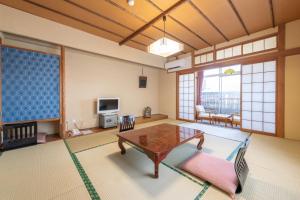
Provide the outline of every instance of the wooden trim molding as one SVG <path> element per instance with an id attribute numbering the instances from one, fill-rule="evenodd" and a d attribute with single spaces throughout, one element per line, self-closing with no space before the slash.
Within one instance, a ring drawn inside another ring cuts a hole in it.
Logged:
<path id="1" fill-rule="evenodd" d="M 180 119 L 179 118 L 179 77 L 180 73 L 176 72 L 176 120 Z"/>
<path id="2" fill-rule="evenodd" d="M 277 59 L 277 68 L 276 79 L 277 77 L 276 86 L 276 135 L 283 138 L 285 134 L 284 133 L 284 119 L 285 121 L 284 114 L 285 92 L 284 89 L 285 89 L 284 84 L 285 86 L 285 56 L 281 54 L 280 54 Z M 278 28 L 278 48 L 280 53 L 285 53 L 285 24 L 281 24 Z"/>
<path id="3" fill-rule="evenodd" d="M 285 57 L 283 56 L 279 56 L 277 60 L 276 79 L 277 79 L 276 84 L 276 136 L 281 137 L 283 138 L 285 134 L 284 133 L 284 113 L 285 93 L 284 89 L 285 81 Z"/>
<path id="4" fill-rule="evenodd" d="M 66 129 L 65 112 L 65 47 L 63 46 L 61 46 L 61 51 L 60 68 L 60 126 L 60 136 L 61 138 L 65 138 L 67 137 L 66 133 Z"/>
<path id="5" fill-rule="evenodd" d="M 261 131 L 256 131 L 248 129 L 240 128 L 241 131 L 252 133 L 264 135 L 269 136 L 277 137 L 277 135 L 275 134 L 265 132 Z"/>
<path id="6" fill-rule="evenodd" d="M 15 48 L 16 49 L 27 51 L 35 52 L 43 54 L 57 56 L 59 57 L 61 55 L 52 53 L 36 50 L 35 50 L 27 48 L 14 46 L 10 45 L 2 44 L 3 47 Z"/>
<path id="7" fill-rule="evenodd" d="M 277 45 L 279 50 L 282 51 L 286 50 L 285 49 L 285 24 L 280 24 L 278 27 L 278 45 Z"/>
<path id="8" fill-rule="evenodd" d="M 52 122 L 57 122 L 61 119 L 59 118 L 52 118 L 50 119 L 41 119 L 33 120 L 19 121 L 5 123 L 1 123 L 4 125 L 5 124 L 10 124 L 21 123 L 25 123 L 35 121 L 39 123 Z"/>
<path id="9" fill-rule="evenodd" d="M 1 36 L 0 39 L 0 82 L 1 80 L 0 85 L 0 126 L 2 126 L 2 41 L 3 43 Z"/>

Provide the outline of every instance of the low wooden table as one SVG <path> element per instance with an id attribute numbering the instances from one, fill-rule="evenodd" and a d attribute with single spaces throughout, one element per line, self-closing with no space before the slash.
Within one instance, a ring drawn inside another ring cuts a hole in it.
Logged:
<path id="1" fill-rule="evenodd" d="M 202 145 L 204 141 L 204 136 L 202 131 L 170 124 L 162 124 L 153 126 L 136 130 L 129 131 L 117 134 L 119 138 L 118 144 L 121 150 L 121 154 L 125 154 L 126 152 L 122 142 L 127 142 L 136 146 L 143 150 L 146 155 L 154 162 L 154 175 L 157 179 L 159 175 L 158 171 L 159 167 L 159 163 L 175 148 L 180 145 L 185 143 L 195 138 L 199 139 L 199 142 L 197 146 L 198 151 L 202 149 Z"/>

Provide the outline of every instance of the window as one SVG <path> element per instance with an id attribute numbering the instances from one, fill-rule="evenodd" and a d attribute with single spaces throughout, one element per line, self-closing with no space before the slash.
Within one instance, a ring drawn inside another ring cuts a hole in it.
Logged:
<path id="1" fill-rule="evenodd" d="M 267 50 L 273 49 L 277 47 L 277 36 L 273 36 L 265 39 L 258 40 L 253 42 L 249 42 L 241 45 L 237 45 L 232 47 L 224 48 L 226 49 L 221 49 L 216 51 L 216 59 L 219 60 L 248 54 L 262 51 Z"/>
<path id="2" fill-rule="evenodd" d="M 209 52 L 211 53 L 206 53 L 195 57 L 195 64 L 201 64 L 211 62 L 213 61 L 213 52 Z"/>
<path id="3" fill-rule="evenodd" d="M 189 73 L 191 74 L 187 74 L 179 75 L 179 116 L 177 116 L 181 119 L 188 120 L 194 120 L 194 116 L 195 98 L 195 77 L 194 73 Z"/>
<path id="4" fill-rule="evenodd" d="M 240 65 L 235 65 L 233 66 L 225 67 L 221 68 L 217 68 L 208 70 L 204 70 L 204 77 L 202 86 L 201 97 L 201 104 L 206 108 L 211 109 L 218 113 L 226 114 L 239 113 L 240 111 Z"/>
<path id="5" fill-rule="evenodd" d="M 242 128 L 250 130 L 263 132 L 275 134 L 276 130 L 275 118 L 276 110 L 276 61 L 271 61 L 269 62 L 259 63 L 247 65 L 242 65 Z"/>

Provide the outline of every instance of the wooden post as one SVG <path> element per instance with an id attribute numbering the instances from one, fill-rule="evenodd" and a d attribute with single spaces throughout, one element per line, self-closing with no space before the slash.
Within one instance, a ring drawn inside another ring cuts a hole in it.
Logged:
<path id="1" fill-rule="evenodd" d="M 1 36 L 0 38 L 0 128 L 2 125 L 2 44 L 3 42 Z M 1 137 L 1 132 L 0 135 Z M 0 141 L 1 143 L 1 139 Z"/>
<path id="2" fill-rule="evenodd" d="M 65 86 L 64 88 L 65 82 L 65 47 L 61 45 L 60 65 L 60 134 L 59 134 L 61 138 L 65 138 L 67 137 L 66 133 L 65 115 L 65 95 L 64 97 L 65 91 Z"/>
<path id="3" fill-rule="evenodd" d="M 284 137 L 284 105 L 285 101 L 284 100 L 285 94 L 284 90 L 285 74 L 285 57 L 281 53 L 285 51 L 285 24 L 281 24 L 278 28 L 278 48 L 280 53 L 279 56 L 277 60 L 277 75 L 276 88 L 277 92 L 276 97 L 276 136 L 280 137 Z"/>

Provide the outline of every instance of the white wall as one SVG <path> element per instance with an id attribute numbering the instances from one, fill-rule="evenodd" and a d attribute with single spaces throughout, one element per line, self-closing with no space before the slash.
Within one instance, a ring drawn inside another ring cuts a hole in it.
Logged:
<path id="1" fill-rule="evenodd" d="M 165 71 L 160 70 L 159 91 L 159 106 L 160 110 L 159 110 L 161 114 L 165 114 L 169 116 L 168 117 L 172 119 L 176 119 L 176 73 L 168 73 Z"/>
<path id="2" fill-rule="evenodd" d="M 153 113 L 159 113 L 159 87 L 160 69 L 153 68 L 144 66 L 144 75 L 148 76 L 147 88 L 138 88 L 138 79 L 142 72 L 142 66 L 131 62 L 126 62 L 121 60 L 98 55 L 67 48 L 65 58 L 66 62 L 65 69 L 65 77 L 66 119 L 68 122 L 69 129 L 72 128 L 73 120 L 77 121 L 80 128 L 98 127 L 98 116 L 96 113 L 96 99 L 99 97 L 120 97 L 120 114 L 132 114 L 138 116 L 142 116 L 142 112 L 145 106 L 151 106 Z"/>

